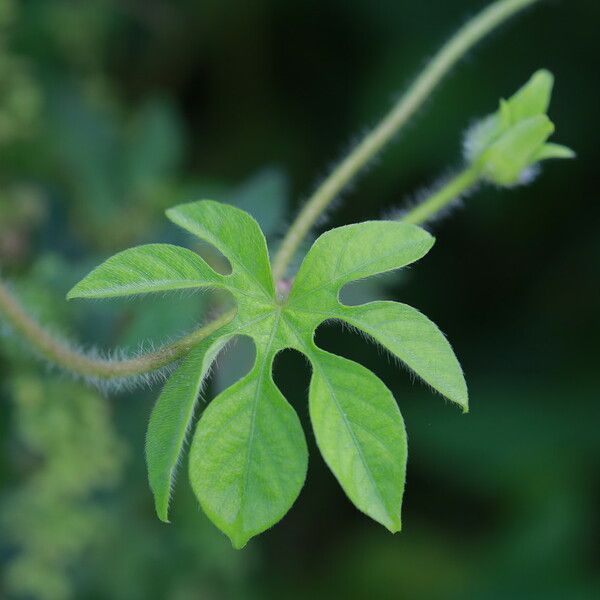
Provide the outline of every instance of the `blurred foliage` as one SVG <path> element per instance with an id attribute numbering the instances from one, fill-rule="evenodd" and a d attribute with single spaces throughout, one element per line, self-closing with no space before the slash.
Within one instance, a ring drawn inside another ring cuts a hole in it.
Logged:
<path id="1" fill-rule="evenodd" d="M 40 112 L 41 97 L 40 92 L 26 60 L 11 52 L 10 47 L 11 30 L 17 15 L 17 3 L 13 0 L 3 0 L 0 4 L 0 149 L 22 137 L 27 137 L 37 125 Z"/>
<path id="2" fill-rule="evenodd" d="M 377 530 L 348 504 L 312 446 L 309 481 L 296 506 L 279 527 L 237 554 L 202 516 L 183 477 L 177 487 L 173 525 L 166 527 L 155 520 L 143 459 L 143 436 L 155 391 L 113 394 L 108 398 L 38 364 L 8 335 L 0 341 L 0 598 L 81 598 L 150 599 L 318 597 L 526 599 L 595 598 L 600 585 L 598 402 L 598 205 L 596 201 L 598 24 L 600 4 L 592 0 L 547 2 L 505 27 L 458 68 L 402 138 L 345 197 L 345 204 L 333 212 L 328 226 L 379 217 L 459 161 L 460 132 L 542 66 L 557 76 L 551 113 L 565 143 L 578 152 L 577 162 L 547 166 L 535 184 L 509 193 L 484 190 L 468 200 L 468 208 L 436 226 L 437 245 L 424 261 L 399 276 L 369 281 L 344 292 L 352 303 L 385 296 L 413 304 L 438 323 L 453 341 L 470 383 L 473 410 L 465 418 L 426 393 L 358 336 L 332 325 L 317 333 L 323 347 L 361 362 L 381 376 L 399 400 L 411 437 L 403 532 L 395 537 Z M 86 305 L 63 301 L 65 291 L 93 265 L 129 245 L 151 241 L 194 244 L 166 224 L 162 210 L 171 204 L 206 197 L 238 204 L 259 218 L 274 245 L 290 214 L 291 199 L 301 200 L 357 131 L 375 121 L 437 46 L 485 1 L 262 0 L 254 3 L 183 0 L 0 0 L 0 266 L 35 313 L 61 333 L 103 348 L 148 346 L 177 335 L 210 316 L 214 300 L 211 295 Z M 300 357 L 287 352 L 277 359 L 277 381 L 305 421 L 308 368 Z M 221 361 L 214 385 L 220 387 L 248 364 L 253 350 L 240 340 Z M 204 247 L 194 247 L 214 262 L 222 260 Z"/>
<path id="3" fill-rule="evenodd" d="M 23 483 L 7 496 L 2 506 L 2 539 L 14 553 L 5 572 L 7 592 L 51 600 L 71 596 L 73 572 L 91 544 L 102 538 L 108 515 L 93 501 L 98 492 L 114 487 L 119 478 L 122 460 L 122 448 L 114 435 L 107 404 L 103 398 L 79 385 L 33 374 L 27 370 L 13 378 L 9 390 L 16 406 L 13 413 L 14 435 L 19 441 L 13 451 L 17 469 L 23 472 Z"/>
<path id="4" fill-rule="evenodd" d="M 20 483 L 0 498 L 0 547 L 10 558 L 4 573 L 6 592 L 19 597 L 31 597 L 51 600 L 73 597 L 73 573 L 86 552 L 102 541 L 109 518 L 101 500 L 102 494 L 115 488 L 121 477 L 126 450 L 114 430 L 110 406 L 99 394 L 63 377 L 41 372 L 36 363 L 9 337 L 0 340 L 0 349 L 10 360 L 11 367 L 3 383 L 12 402 L 7 451 L 14 473 L 18 473 Z M 46 295 L 44 291 L 52 288 L 52 280 L 64 266 L 59 259 L 48 256 L 39 260 L 19 287 L 21 296 L 35 305 L 39 315 L 58 326 L 68 319 L 63 303 L 54 295 Z"/>

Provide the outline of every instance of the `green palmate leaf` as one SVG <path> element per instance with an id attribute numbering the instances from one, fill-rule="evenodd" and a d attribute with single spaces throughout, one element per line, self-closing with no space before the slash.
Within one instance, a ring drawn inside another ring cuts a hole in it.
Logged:
<path id="1" fill-rule="evenodd" d="M 146 440 L 146 456 L 150 486 L 154 494 L 157 515 L 163 522 L 168 522 L 168 510 L 176 471 L 192 421 L 196 404 L 203 382 L 217 355 L 228 341 L 228 337 L 221 337 L 215 341 L 213 337 L 206 340 L 191 352 L 169 379 L 158 399 L 150 418 Z"/>
<path id="2" fill-rule="evenodd" d="M 404 487 L 407 452 L 407 445 L 404 423 L 397 405 L 391 393 L 377 377 L 367 369 L 349 360 L 316 349 L 311 359 L 314 368 L 309 393 L 310 416 L 319 449 L 347 495 L 359 509 L 394 533 L 401 529 L 401 505 Z"/>
<path id="3" fill-rule="evenodd" d="M 126 250 L 115 255 L 96 268 L 68 293 L 67 298 L 105 298 L 204 287 L 223 286 L 224 278 L 208 266 L 203 259 L 189 250 L 175 246 L 164 244 L 151 244 Z"/>
<path id="4" fill-rule="evenodd" d="M 232 263 L 230 275 L 214 274 L 194 254 L 189 266 L 202 265 L 202 274 L 190 275 L 171 277 L 170 282 L 190 280 L 227 288 L 237 304 L 235 317 L 195 349 L 167 382 L 150 420 L 147 449 L 150 481 L 160 519 L 166 520 L 173 478 L 202 381 L 217 351 L 234 335 L 248 335 L 256 346 L 256 360 L 252 371 L 213 400 L 199 420 L 192 442 L 189 473 L 194 492 L 208 517 L 240 548 L 253 536 L 269 528 L 289 510 L 303 486 L 307 464 L 307 448 L 298 418 L 272 380 L 272 366 L 276 353 L 291 347 L 307 356 L 312 366 L 309 403 L 311 420 L 321 454 L 351 500 L 362 511 L 392 531 L 398 531 L 406 467 L 406 436 L 400 411 L 387 387 L 363 366 L 320 350 L 313 342 L 316 329 L 325 320 L 340 319 L 359 329 L 389 350 L 432 387 L 466 409 L 467 393 L 462 371 L 447 341 L 437 328 L 415 309 L 396 303 L 378 302 L 352 308 L 339 302 L 340 289 L 347 283 L 408 265 L 425 255 L 435 241 L 431 235 L 416 226 L 395 222 L 367 222 L 334 229 L 320 236 L 305 258 L 287 298 L 276 298 L 265 239 L 256 222 L 240 209 L 205 200 L 168 210 L 170 219 L 214 246 Z M 107 295 L 106 290 L 145 290 L 159 287 L 167 275 L 157 276 L 157 268 L 133 268 L 129 277 L 118 254 L 113 260 L 119 268 L 100 267 L 74 289 L 93 290 L 94 295 Z M 164 260 L 162 270 L 173 266 Z"/>
<path id="5" fill-rule="evenodd" d="M 417 310 L 407 305 L 394 302 L 373 302 L 362 306 L 346 307 L 340 312 L 340 318 L 357 328 L 365 332 L 403 362 L 421 378 L 433 388 L 468 411 L 468 393 L 462 370 L 449 343 L 435 324 Z"/>
<path id="6" fill-rule="evenodd" d="M 251 537 L 270 527 L 285 515 L 299 494 L 305 480 L 308 456 L 303 432 L 297 415 L 274 384 L 271 374 L 273 355 L 259 354 L 252 372 L 216 398 L 209 406 L 199 424 L 192 445 L 190 459 L 190 479 L 194 490 L 205 512 L 214 523 L 229 536 L 237 549 L 243 547 Z"/>

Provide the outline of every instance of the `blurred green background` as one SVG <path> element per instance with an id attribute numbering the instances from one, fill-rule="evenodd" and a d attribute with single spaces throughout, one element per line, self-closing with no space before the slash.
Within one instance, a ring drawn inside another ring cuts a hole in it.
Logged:
<path id="1" fill-rule="evenodd" d="M 447 333 L 468 376 L 472 408 L 467 417 L 431 393 L 357 335 L 330 324 L 319 331 L 319 344 L 365 364 L 383 378 L 398 399 L 409 433 L 410 453 L 402 532 L 394 537 L 354 510 L 319 457 L 311 433 L 308 484 L 283 522 L 239 552 L 202 516 L 183 474 L 177 484 L 172 526 L 156 520 L 145 476 L 143 449 L 145 426 L 158 388 L 102 394 L 39 364 L 9 335 L 0 338 L 0 598 L 174 599 L 219 598 L 592 599 L 600 596 L 599 277 L 598 182 L 599 2 L 547 1 L 503 27 L 457 68 L 401 137 L 331 212 L 327 227 L 377 217 L 398 208 L 460 163 L 460 133 L 543 66 L 555 72 L 557 83 L 550 115 L 558 126 L 556 139 L 579 152 L 576 162 L 551 163 L 531 186 L 510 191 L 483 189 L 434 229 L 438 240 L 432 252 L 410 271 L 357 286 L 347 293 L 356 302 L 375 297 L 397 298 L 419 308 Z M 461 0 L 253 0 L 0 0 L 0 266 L 29 307 L 54 328 L 90 347 L 134 349 L 184 332 L 211 310 L 209 296 L 67 305 L 63 295 L 89 268 L 116 251 L 145 241 L 194 242 L 166 222 L 162 212 L 170 205 L 203 197 L 235 203 L 257 216 L 275 246 L 297 206 L 360 132 L 378 119 L 441 43 L 486 2 Z M 277 358 L 276 380 L 307 424 L 306 394 L 309 372 L 302 359 L 291 352 Z M 221 360 L 210 394 L 246 369 L 252 351 L 241 341 Z"/>

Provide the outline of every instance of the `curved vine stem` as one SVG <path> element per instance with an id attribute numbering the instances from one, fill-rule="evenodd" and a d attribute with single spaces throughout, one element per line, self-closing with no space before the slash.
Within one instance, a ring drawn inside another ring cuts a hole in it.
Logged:
<path id="1" fill-rule="evenodd" d="M 499 0 L 490 5 L 460 29 L 439 51 L 403 96 L 383 119 L 330 174 L 309 199 L 292 224 L 284 238 L 274 260 L 273 275 L 276 281 L 283 278 L 300 245 L 319 218 L 335 198 L 359 173 L 393 138 L 403 127 L 457 62 L 476 44 L 494 29 L 516 13 L 541 0 Z"/>
<path id="2" fill-rule="evenodd" d="M 76 349 L 60 338 L 54 335 L 41 325 L 23 308 L 4 283 L 0 280 L 0 313 L 10 324 L 16 333 L 25 340 L 45 359 L 59 367 L 83 377 L 98 380 L 116 380 L 140 375 L 161 369 L 185 355 L 194 345 L 226 324 L 235 316 L 235 310 L 230 310 L 211 322 L 174 342 L 164 346 L 159 350 L 128 359 L 112 360 L 92 357 Z"/>
<path id="3" fill-rule="evenodd" d="M 441 49 L 415 81 L 406 93 L 383 119 L 342 161 L 316 190 L 289 228 L 274 259 L 273 274 L 276 282 L 283 278 L 300 245 L 319 218 L 339 193 L 397 134 L 456 63 L 481 39 L 517 12 L 542 0 L 496 0 L 457 32 Z M 114 380 L 146 374 L 166 366 L 180 358 L 192 347 L 230 321 L 235 315 L 235 311 L 230 311 L 184 337 L 153 352 L 129 359 L 111 360 L 91 357 L 75 349 L 66 342 L 52 334 L 23 308 L 0 279 L 0 316 L 46 360 L 79 376 L 100 380 Z M 460 174 L 432 196 L 404 216 L 403 221 L 420 225 L 477 181 L 468 170 Z"/>

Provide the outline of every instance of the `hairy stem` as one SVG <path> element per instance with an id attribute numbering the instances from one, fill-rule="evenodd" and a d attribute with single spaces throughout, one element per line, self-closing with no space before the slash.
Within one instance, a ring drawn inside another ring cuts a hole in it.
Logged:
<path id="1" fill-rule="evenodd" d="M 274 261 L 273 272 L 276 282 L 283 278 L 291 261 L 303 240 L 322 214 L 339 193 L 391 140 L 402 128 L 454 65 L 480 40 L 514 14 L 541 0 L 498 0 L 489 6 L 457 32 L 442 48 L 399 101 L 375 128 L 363 139 L 318 188 L 295 219 L 284 238 Z M 187 353 L 191 347 L 230 321 L 235 315 L 235 311 L 229 311 L 208 324 L 171 344 L 166 345 L 157 351 L 126 360 L 97 359 L 78 351 L 61 339 L 54 336 L 24 309 L 0 279 L 0 317 L 7 321 L 16 333 L 31 345 L 35 351 L 50 362 L 80 376 L 103 380 L 113 380 L 145 374 L 164 367 Z M 404 221 L 418 224 L 427 220 L 476 181 L 467 170 L 456 177 L 438 192 L 405 215 Z"/>
<path id="2" fill-rule="evenodd" d="M 29 315 L 0 280 L 0 316 L 4 317 L 18 335 L 25 340 L 45 359 L 59 367 L 83 377 L 102 380 L 114 380 L 148 373 L 164 367 L 185 355 L 194 345 L 230 321 L 235 315 L 235 310 L 229 311 L 206 325 L 170 344 L 166 345 L 158 350 L 135 358 L 120 360 L 110 360 L 91 357 L 73 348 L 66 342 L 52 334 Z"/>
<path id="3" fill-rule="evenodd" d="M 301 243 L 322 214 L 336 197 L 361 170 L 384 148 L 402 128 L 456 63 L 477 43 L 494 29 L 516 13 L 541 0 L 498 0 L 487 7 L 458 31 L 440 50 L 414 82 L 405 94 L 384 118 L 330 174 L 309 199 L 292 224 L 282 242 L 273 264 L 273 274 L 276 281 L 283 278 Z"/>
<path id="4" fill-rule="evenodd" d="M 407 212 L 400 220 L 403 222 L 418 225 L 422 224 L 430 220 L 453 201 L 458 198 L 470 189 L 478 182 L 480 175 L 480 169 L 471 166 L 461 172 L 455 176 L 436 192 Z"/>

